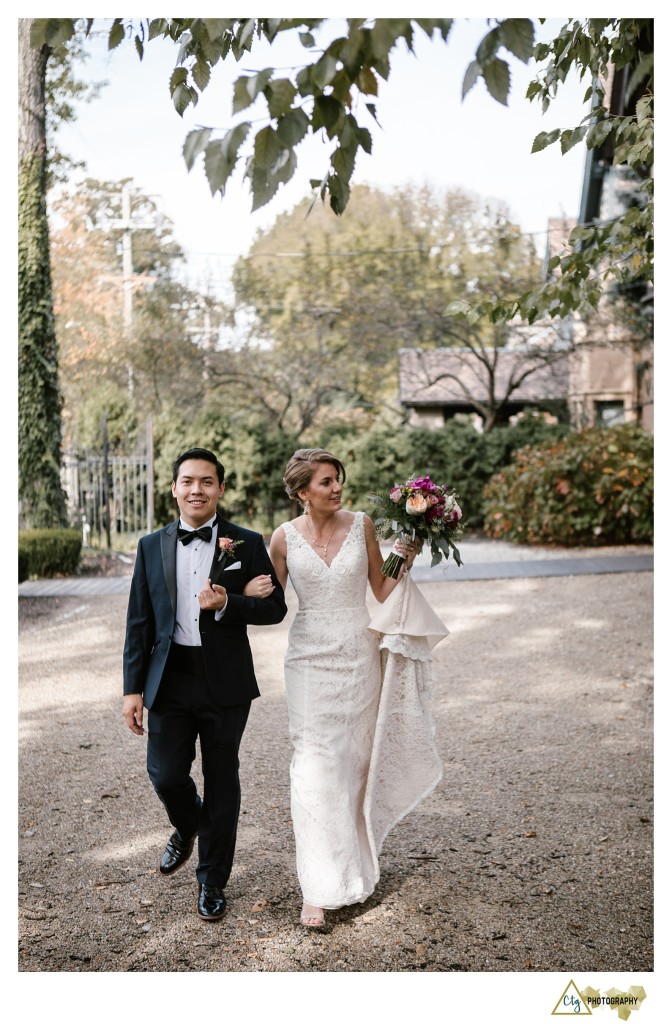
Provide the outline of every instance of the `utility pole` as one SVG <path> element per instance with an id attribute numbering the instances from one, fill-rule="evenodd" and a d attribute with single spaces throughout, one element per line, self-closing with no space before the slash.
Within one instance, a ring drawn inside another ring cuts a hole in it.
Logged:
<path id="1" fill-rule="evenodd" d="M 210 351 L 214 350 L 219 336 L 219 327 L 213 326 L 209 306 L 201 301 L 200 304 L 203 311 L 203 325 L 186 327 L 186 333 L 193 336 L 196 344 L 203 349 L 203 367 L 202 376 L 204 381 L 207 382 L 210 376 L 210 362 L 209 355 Z"/>
<path id="2" fill-rule="evenodd" d="M 123 295 L 123 320 L 126 339 L 128 344 L 132 343 L 133 325 L 133 288 L 134 282 L 132 244 L 132 232 L 139 230 L 154 230 L 156 226 L 155 220 L 134 220 L 132 216 L 131 201 L 131 184 L 127 182 L 122 185 L 122 208 L 121 219 L 109 224 L 109 230 L 118 230 L 122 232 L 122 273 Z M 128 383 L 129 395 L 133 394 L 134 384 L 132 367 L 129 362 L 128 371 Z"/>

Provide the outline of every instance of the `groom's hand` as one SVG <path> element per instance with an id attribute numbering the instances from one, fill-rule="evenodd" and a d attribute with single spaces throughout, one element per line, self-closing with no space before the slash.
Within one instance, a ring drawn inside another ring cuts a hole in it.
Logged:
<path id="1" fill-rule="evenodd" d="M 136 735 L 144 735 L 143 718 L 143 710 L 144 706 L 142 694 L 129 694 L 124 696 L 122 713 L 128 726 Z"/>
<path id="2" fill-rule="evenodd" d="M 199 594 L 199 604 L 202 609 L 217 611 L 223 610 L 227 603 L 227 592 L 225 588 L 218 584 L 212 584 L 210 579 L 208 579 L 203 589 Z"/>

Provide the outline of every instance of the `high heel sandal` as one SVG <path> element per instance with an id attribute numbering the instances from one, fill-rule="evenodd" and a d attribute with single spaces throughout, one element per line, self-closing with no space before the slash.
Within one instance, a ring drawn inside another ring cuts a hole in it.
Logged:
<path id="1" fill-rule="evenodd" d="M 324 916 L 324 910 L 320 908 L 313 908 L 312 905 L 310 911 L 306 910 L 305 903 L 300 916 L 300 923 L 304 928 L 321 933 L 325 933 L 329 931 L 328 927 L 325 923 Z"/>

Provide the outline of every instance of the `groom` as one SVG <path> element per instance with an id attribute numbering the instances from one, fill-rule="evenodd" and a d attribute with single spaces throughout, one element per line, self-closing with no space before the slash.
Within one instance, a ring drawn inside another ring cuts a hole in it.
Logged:
<path id="1" fill-rule="evenodd" d="M 205 920 L 219 920 L 227 908 L 224 892 L 232 867 L 240 802 L 238 751 L 253 698 L 259 697 L 246 626 L 279 623 L 287 612 L 283 594 L 260 535 L 232 524 L 217 513 L 217 504 L 224 491 L 224 467 L 208 449 L 193 448 L 180 455 L 173 466 L 172 492 L 180 512 L 180 520 L 140 539 L 129 599 L 124 655 L 124 718 L 134 734 L 143 735 L 143 707 L 148 709 L 147 772 L 174 828 L 158 867 L 163 875 L 171 874 L 189 858 L 198 834 L 198 915 Z M 190 775 L 199 736 L 205 793 L 202 800 Z M 268 575 L 260 597 L 244 597 L 245 583 L 261 575 Z"/>

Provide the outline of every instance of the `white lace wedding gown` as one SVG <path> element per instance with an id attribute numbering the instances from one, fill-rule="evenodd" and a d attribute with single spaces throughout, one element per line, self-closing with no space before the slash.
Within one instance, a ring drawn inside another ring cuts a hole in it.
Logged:
<path id="1" fill-rule="evenodd" d="M 290 734 L 294 749 L 290 770 L 292 819 L 295 834 L 298 877 L 305 902 L 327 910 L 367 900 L 380 877 L 378 855 L 389 829 L 437 784 L 441 776 L 441 763 L 433 741 L 434 728 L 429 709 L 430 657 L 428 642 L 399 636 L 381 637 L 370 629 L 366 598 L 368 566 L 363 513 L 357 512 L 340 549 L 329 566 L 290 522 L 283 525 L 287 546 L 287 566 L 300 606 L 290 629 L 285 671 Z"/>

